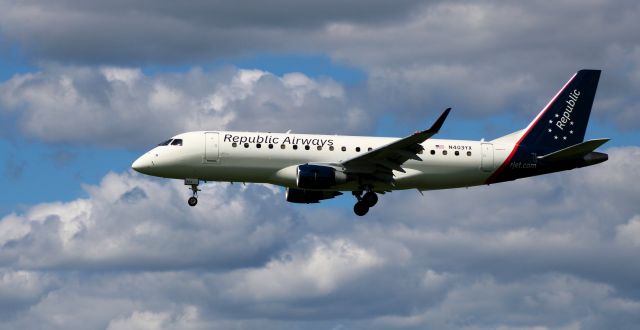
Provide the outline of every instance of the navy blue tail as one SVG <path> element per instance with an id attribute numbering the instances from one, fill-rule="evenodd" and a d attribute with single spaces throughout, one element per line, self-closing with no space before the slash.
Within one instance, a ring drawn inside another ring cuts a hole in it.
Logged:
<path id="1" fill-rule="evenodd" d="M 504 162 L 487 180 L 487 184 L 554 172 L 590 165 L 606 160 L 606 157 L 595 157 L 599 159 L 585 158 L 581 155 L 558 162 L 549 161 L 544 157 L 552 158 L 552 153 L 562 150 L 562 155 L 572 154 L 574 150 L 582 150 L 590 145 L 580 146 L 584 138 L 601 71 L 597 70 L 580 70 L 572 77 L 528 126 L 515 144 L 514 148 Z M 557 157 L 563 158 L 558 154 L 553 154 Z M 573 146 L 573 149 L 565 149 Z"/>
<path id="2" fill-rule="evenodd" d="M 535 150 L 541 153 L 556 151 L 583 142 L 600 75 L 601 70 L 580 70 L 571 78 L 527 128 L 519 144 L 523 148 L 530 150 Z"/>

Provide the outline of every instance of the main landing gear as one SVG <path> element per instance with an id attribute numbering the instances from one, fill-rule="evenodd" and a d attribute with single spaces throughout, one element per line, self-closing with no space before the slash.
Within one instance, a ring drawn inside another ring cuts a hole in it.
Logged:
<path id="1" fill-rule="evenodd" d="M 378 200 L 377 194 L 369 188 L 363 196 L 361 191 L 354 191 L 353 194 L 358 200 L 354 206 L 354 213 L 359 216 L 363 216 L 367 214 L 370 208 L 377 204 Z"/>
<path id="2" fill-rule="evenodd" d="M 188 199 L 188 205 L 193 207 L 196 206 L 196 205 L 198 201 L 197 197 L 198 191 L 201 191 L 198 188 L 199 183 L 199 179 L 184 179 L 185 185 L 191 185 L 192 195 L 193 196 Z"/>

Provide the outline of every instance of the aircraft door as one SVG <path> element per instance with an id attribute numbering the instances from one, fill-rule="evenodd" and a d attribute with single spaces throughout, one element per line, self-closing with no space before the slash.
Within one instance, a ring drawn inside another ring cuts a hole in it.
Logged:
<path id="1" fill-rule="evenodd" d="M 215 132 L 205 132 L 205 160 L 208 162 L 219 162 L 219 133 Z"/>
<path id="2" fill-rule="evenodd" d="M 490 143 L 482 143 L 481 146 L 481 170 L 487 172 L 493 171 L 494 167 L 494 152 L 493 145 Z"/>

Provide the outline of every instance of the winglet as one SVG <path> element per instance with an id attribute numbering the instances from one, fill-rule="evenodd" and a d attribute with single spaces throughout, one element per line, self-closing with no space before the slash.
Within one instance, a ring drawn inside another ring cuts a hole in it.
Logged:
<path id="1" fill-rule="evenodd" d="M 438 132 L 442 126 L 448 115 L 451 109 L 452 108 L 447 108 L 434 123 L 426 132 L 429 132 L 434 134 Z"/>

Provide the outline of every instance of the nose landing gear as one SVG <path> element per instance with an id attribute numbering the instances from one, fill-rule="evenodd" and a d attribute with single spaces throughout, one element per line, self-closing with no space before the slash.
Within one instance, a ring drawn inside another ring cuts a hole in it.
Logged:
<path id="1" fill-rule="evenodd" d="M 367 187 L 366 192 L 363 196 L 361 191 L 356 191 L 352 192 L 355 197 L 358 200 L 354 206 L 354 213 L 359 216 L 363 216 L 367 214 L 370 208 L 377 204 L 378 200 L 377 194 L 373 191 L 371 187 Z"/>
<path id="2" fill-rule="evenodd" d="M 192 195 L 193 196 L 188 199 L 188 205 L 193 207 L 196 206 L 197 202 L 198 202 L 197 197 L 198 191 L 201 191 L 198 188 L 199 183 L 199 179 L 184 179 L 185 185 L 191 185 Z"/>

